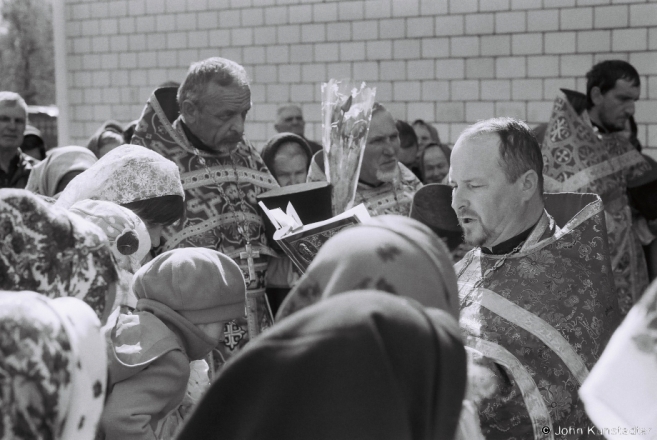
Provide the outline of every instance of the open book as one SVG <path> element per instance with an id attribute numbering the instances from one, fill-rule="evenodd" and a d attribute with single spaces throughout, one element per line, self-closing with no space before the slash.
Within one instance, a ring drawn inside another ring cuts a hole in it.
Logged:
<path id="1" fill-rule="evenodd" d="M 286 212 L 279 209 L 268 210 L 261 201 L 261 207 L 276 229 L 274 239 L 299 270 L 304 273 L 323 244 L 344 228 L 366 221 L 371 217 L 362 203 L 336 216 L 324 221 L 303 225 L 292 205 L 288 204 Z"/>

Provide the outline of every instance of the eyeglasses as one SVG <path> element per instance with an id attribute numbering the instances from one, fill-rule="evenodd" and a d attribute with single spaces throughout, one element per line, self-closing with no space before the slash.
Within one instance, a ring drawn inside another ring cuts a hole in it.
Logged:
<path id="1" fill-rule="evenodd" d="M 2 115 L 1 117 L 0 115 L 0 123 L 8 124 L 13 122 L 14 123 L 18 125 L 24 124 L 26 123 L 26 119 L 21 117 L 15 118 L 13 118 L 9 116 Z"/>

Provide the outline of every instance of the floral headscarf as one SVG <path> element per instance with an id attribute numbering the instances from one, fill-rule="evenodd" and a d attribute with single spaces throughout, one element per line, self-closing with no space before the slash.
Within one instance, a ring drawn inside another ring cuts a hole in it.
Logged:
<path id="1" fill-rule="evenodd" d="M 55 205 L 68 208 L 78 201 L 85 199 L 105 200 L 119 204 L 124 204 L 169 195 L 177 195 L 185 198 L 178 168 L 173 162 L 157 153 L 141 146 L 127 144 L 114 149 L 100 159 L 90 168 L 73 179 L 61 194 Z"/>
<path id="2" fill-rule="evenodd" d="M 440 238 L 426 226 L 415 220 L 403 216 L 386 215 L 373 218 L 367 222 L 341 231 L 324 244 L 304 275 L 283 302 L 277 314 L 277 321 L 326 297 L 352 290 L 373 289 L 412 298 L 424 306 L 443 309 L 458 319 L 458 292 L 456 278 L 449 253 Z"/>
<path id="3" fill-rule="evenodd" d="M 57 195 L 57 188 L 62 178 L 68 173 L 72 171 L 83 171 L 88 169 L 98 160 L 94 154 L 86 148 L 79 146 L 67 146 L 52 149 L 46 158 L 35 166 L 30 174 L 27 184 L 26 189 L 40 195 L 51 197 Z"/>
<path id="4" fill-rule="evenodd" d="M 51 206 L 27 190 L 0 189 L 0 290 L 29 290 L 38 292 L 52 298 L 67 296 L 76 297 L 89 304 L 103 321 L 114 300 L 114 284 L 117 280 L 117 273 L 107 239 L 99 228 L 76 215 L 55 206 Z"/>
<path id="5" fill-rule="evenodd" d="M 107 377 L 107 363 L 105 341 L 101 334 L 99 321 L 89 306 L 74 298 L 49 299 L 35 292 L 10 292 L 0 291 L 0 405 L 2 412 L 0 423 L 0 438 L 23 439 L 62 439 L 93 440 L 103 407 Z"/>

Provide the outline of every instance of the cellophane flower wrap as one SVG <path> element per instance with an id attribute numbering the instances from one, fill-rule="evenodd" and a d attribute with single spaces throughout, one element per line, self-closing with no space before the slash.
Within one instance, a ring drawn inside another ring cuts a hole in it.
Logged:
<path id="1" fill-rule="evenodd" d="M 372 114 L 372 109 L 375 99 L 376 88 L 368 88 L 364 82 L 359 87 L 352 81 L 347 79 L 341 80 L 332 79 L 327 83 L 322 84 L 322 107 L 324 163 L 326 177 L 332 188 L 332 211 L 334 216 L 342 213 L 353 206 L 362 160 Z"/>

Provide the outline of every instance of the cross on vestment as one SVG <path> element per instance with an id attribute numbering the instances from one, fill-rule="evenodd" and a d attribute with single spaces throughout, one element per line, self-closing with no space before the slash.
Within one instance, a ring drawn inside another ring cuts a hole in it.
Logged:
<path id="1" fill-rule="evenodd" d="M 224 325 L 224 343 L 232 350 L 237 346 L 244 336 L 245 334 L 244 330 L 237 325 L 234 322 L 230 322 Z"/>
<path id="2" fill-rule="evenodd" d="M 260 256 L 258 251 L 253 251 L 251 243 L 247 243 L 245 247 L 245 252 L 240 252 L 240 260 L 247 260 L 248 269 L 249 273 L 249 283 L 255 281 L 256 279 L 254 263 L 254 257 L 257 258 Z"/>

